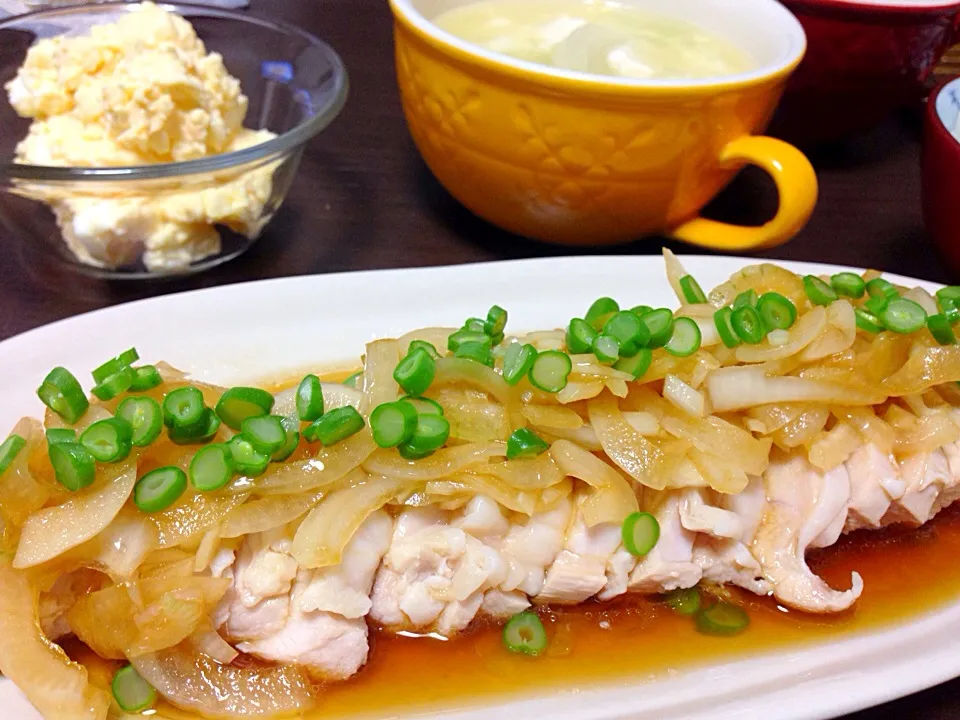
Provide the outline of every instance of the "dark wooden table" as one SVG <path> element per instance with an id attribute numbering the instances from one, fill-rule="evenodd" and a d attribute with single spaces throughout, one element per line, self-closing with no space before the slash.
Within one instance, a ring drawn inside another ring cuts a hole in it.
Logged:
<path id="1" fill-rule="evenodd" d="M 262 278 L 366 269 L 438 265 L 570 254 L 569 250 L 537 244 L 500 231 L 470 215 L 442 190 L 422 163 L 405 128 L 394 79 L 390 15 L 385 0 L 254 0 L 253 11 L 272 15 L 300 25 L 322 37 L 341 53 L 351 76 L 351 96 L 341 117 L 309 146 L 287 204 L 258 243 L 245 256 L 203 275 L 164 283 L 129 284 L 95 281 L 66 272 L 39 273 L 19 256 L 2 248 L 12 238 L 0 238 L 0 339 L 72 315 L 153 295 Z M 921 226 L 919 167 L 920 108 L 914 108 L 862 137 L 812 155 L 821 183 L 820 203 L 808 227 L 790 244 L 764 253 L 764 257 L 868 266 L 933 280 L 949 281 Z M 772 215 L 776 200 L 770 184 L 762 174 L 746 171 L 709 209 L 713 217 L 757 223 Z M 852 717 L 858 720 L 960 718 L 960 681 L 956 681 Z M 633 254 L 658 253 L 663 241 L 648 239 L 604 252 Z"/>

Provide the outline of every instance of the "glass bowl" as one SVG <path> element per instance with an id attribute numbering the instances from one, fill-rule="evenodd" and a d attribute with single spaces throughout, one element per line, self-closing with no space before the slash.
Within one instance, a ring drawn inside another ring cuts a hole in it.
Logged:
<path id="1" fill-rule="evenodd" d="M 195 5 L 165 3 L 160 6 L 189 19 L 208 51 L 222 54 L 228 72 L 239 80 L 249 103 L 244 127 L 277 133 L 273 139 L 236 151 L 186 161 L 125 167 L 58 167 L 13 163 L 16 144 L 26 135 L 31 120 L 19 117 L 11 106 L 6 91 L 0 92 L 0 122 L 5 129 L 0 136 L 0 221 L 15 242 L 28 246 L 21 250 L 52 255 L 84 273 L 112 279 L 142 279 L 199 272 L 236 257 L 250 247 L 280 207 L 294 179 L 305 144 L 333 121 L 344 105 L 348 85 L 346 71 L 339 57 L 327 44 L 296 27 L 236 12 Z M 177 260 L 177 242 L 185 243 L 182 233 L 171 241 L 172 252 L 152 253 L 138 234 L 138 218 L 128 209 L 146 201 L 173 203 L 189 215 L 191 205 L 211 200 L 209 193 L 231 181 L 256 200 L 242 203 L 232 227 L 199 223 L 197 229 L 208 237 L 207 255 L 191 263 L 186 252 Z M 136 6 L 124 3 L 104 3 L 49 9 L 0 21 L 0 86 L 14 78 L 31 44 L 39 38 L 84 34 L 94 25 L 112 23 Z M 61 221 L 74 243 L 89 260 L 83 261 L 69 248 L 51 203 L 76 197 L 84 211 L 61 211 Z M 212 236 L 212 230 L 220 234 L 219 248 Z M 89 246 L 98 254 L 91 265 Z"/>

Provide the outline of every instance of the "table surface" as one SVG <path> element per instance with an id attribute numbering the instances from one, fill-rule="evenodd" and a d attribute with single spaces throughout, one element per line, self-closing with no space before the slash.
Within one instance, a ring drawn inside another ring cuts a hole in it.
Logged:
<path id="1" fill-rule="evenodd" d="M 259 242 L 244 256 L 206 274 L 165 283 L 130 284 L 95 281 L 66 272 L 38 274 L 18 253 L 0 251 L 0 340 L 51 321 L 143 297 L 255 279 L 352 270 L 438 265 L 570 254 L 570 250 L 538 244 L 504 233 L 472 216 L 443 191 L 422 162 L 406 130 L 394 81 L 390 14 L 385 0 L 253 0 L 253 12 L 266 12 L 298 24 L 324 38 L 342 55 L 351 77 L 351 95 L 342 116 L 307 148 L 297 180 L 285 205 Z M 875 130 L 839 146 L 811 154 L 820 179 L 820 202 L 809 224 L 790 244 L 765 252 L 763 257 L 867 266 L 931 280 L 948 281 L 947 271 L 931 247 L 921 225 L 919 167 L 920 107 L 903 112 Z M 757 223 L 772 215 L 777 201 L 771 183 L 759 172 L 745 171 L 708 209 L 712 217 Z M 893 703 L 847 717 L 857 720 L 896 718 L 960 719 L 960 679 Z M 664 242 L 654 238 L 605 251 L 618 254 L 658 253 Z"/>

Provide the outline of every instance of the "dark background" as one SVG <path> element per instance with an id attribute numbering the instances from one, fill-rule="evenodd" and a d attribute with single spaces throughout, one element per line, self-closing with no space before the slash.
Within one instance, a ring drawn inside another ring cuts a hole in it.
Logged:
<path id="1" fill-rule="evenodd" d="M 341 117 L 309 146 L 285 206 L 256 245 L 241 258 L 197 277 L 160 283 L 116 283 L 94 280 L 47 263 L 37 264 L 28 253 L 14 251 L 19 239 L 0 236 L 0 339 L 68 316 L 147 296 L 262 278 L 366 269 L 423 266 L 571 254 L 570 250 L 538 244 L 504 233 L 473 217 L 446 194 L 426 169 L 406 131 L 394 79 L 390 13 L 384 0 L 253 0 L 253 11 L 296 23 L 326 40 L 340 53 L 350 73 L 351 95 Z M 809 225 L 790 244 L 765 252 L 763 257 L 866 266 L 946 283 L 950 279 L 923 231 L 920 215 L 919 149 L 921 107 L 904 111 L 875 130 L 839 145 L 810 153 L 820 178 L 820 201 Z M 759 223 L 773 215 L 777 201 L 771 184 L 760 172 L 746 171 L 708 208 L 709 216 L 740 222 Z M 960 719 L 960 680 L 848 718 L 858 720 L 914 718 Z M 614 254 L 658 254 L 664 241 L 652 238 L 604 251 Z"/>

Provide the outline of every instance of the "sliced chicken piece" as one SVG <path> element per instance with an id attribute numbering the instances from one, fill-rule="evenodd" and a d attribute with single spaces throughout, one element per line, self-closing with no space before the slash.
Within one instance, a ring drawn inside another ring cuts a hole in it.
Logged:
<path id="1" fill-rule="evenodd" d="M 885 524 L 892 522 L 904 522 L 919 525 L 928 521 L 935 512 L 934 507 L 937 497 L 945 486 L 954 483 L 946 456 L 942 450 L 935 450 L 930 453 L 920 453 L 903 459 L 900 464 L 901 474 L 907 489 L 889 513 L 890 518 L 884 518 Z"/>
<path id="2" fill-rule="evenodd" d="M 390 629 L 421 629 L 432 628 L 444 635 L 452 634 L 466 627 L 480 608 L 485 591 L 498 585 L 507 575 L 508 569 L 499 552 L 453 524 L 453 515 L 431 508 L 415 508 L 404 511 L 397 519 L 390 544 L 376 577 L 373 588 L 371 618 Z"/>
<path id="3" fill-rule="evenodd" d="M 481 612 L 495 618 L 508 618 L 530 607 L 531 603 L 524 593 L 517 591 L 507 592 L 497 589 L 491 589 L 484 594 Z"/>
<path id="4" fill-rule="evenodd" d="M 759 564 L 749 549 L 761 521 L 766 500 L 762 477 L 751 477 L 746 488 L 739 494 L 722 494 L 715 498 L 716 507 L 710 508 L 735 516 L 738 521 L 712 513 L 717 519 L 714 526 L 706 528 L 696 539 L 692 559 L 701 569 L 703 578 L 712 582 L 724 584 L 733 584 L 759 594 L 767 594 L 770 590 L 770 584 L 763 578 Z M 681 521 L 685 528 L 692 529 L 693 519 L 685 519 L 685 512 L 681 507 Z M 705 502 L 702 497 L 706 490 L 686 491 L 702 495 L 695 507 Z"/>
<path id="5" fill-rule="evenodd" d="M 374 575 L 389 544 L 394 524 L 386 512 L 378 510 L 365 521 L 344 549 L 342 561 L 338 566 L 316 570 L 299 569 L 289 593 L 262 598 L 251 607 L 244 600 L 244 592 L 250 597 L 255 589 L 274 591 L 282 584 L 289 584 L 286 561 L 272 556 L 289 550 L 289 538 L 248 536 L 241 548 L 235 568 L 224 570 L 224 577 L 233 572 L 235 582 L 222 601 L 217 613 L 218 625 L 227 639 L 236 642 L 239 650 L 273 662 L 300 664 L 318 678 L 333 680 L 351 677 L 366 662 L 369 646 L 365 616 L 370 608 L 369 595 Z"/>
<path id="6" fill-rule="evenodd" d="M 947 484 L 938 496 L 933 509 L 936 512 L 950 505 L 958 499 L 960 499 L 960 442 L 946 444 L 942 449 L 947 460 L 949 473 L 949 478 Z"/>
<path id="7" fill-rule="evenodd" d="M 235 570 L 234 583 L 239 600 L 247 607 L 254 607 L 263 599 L 288 594 L 297 575 L 298 567 L 296 560 L 288 553 L 291 543 L 291 538 L 284 536 L 282 527 L 280 530 L 254 534 L 248 537 L 241 549 L 241 554 Z"/>
<path id="8" fill-rule="evenodd" d="M 810 542 L 828 540 L 837 522 L 837 515 L 843 512 L 849 499 L 849 478 L 846 472 L 831 472 L 821 476 L 801 453 L 786 455 L 777 455 L 772 458 L 764 477 L 767 505 L 751 549 L 776 597 L 786 605 L 812 613 L 835 612 L 849 608 L 862 593 L 863 581 L 857 573 L 852 573 L 852 588 L 847 591 L 835 591 L 811 571 L 805 560 L 805 553 Z"/>
<path id="9" fill-rule="evenodd" d="M 693 561 L 693 550 L 696 533 L 684 528 L 681 521 L 680 508 L 682 493 L 678 492 L 644 493 L 644 501 L 648 511 L 653 513 L 660 525 L 660 538 L 655 546 L 636 566 L 630 575 L 629 591 L 644 593 L 657 593 L 695 586 L 702 576 L 701 568 Z"/>
<path id="10" fill-rule="evenodd" d="M 602 523 L 588 528 L 584 521 L 579 507 L 586 496 L 581 495 L 575 499 L 576 510 L 567 531 L 564 548 L 557 556 L 547 571 L 542 590 L 534 599 L 541 604 L 576 604 L 584 601 L 600 592 L 607 583 L 607 569 L 608 563 L 622 542 L 621 526 L 608 523 Z"/>
<path id="11" fill-rule="evenodd" d="M 845 526 L 851 492 L 849 475 L 845 465 L 841 464 L 821 474 L 820 486 L 816 498 L 813 511 L 804 526 L 798 542 L 800 546 L 817 548 L 828 547 L 836 543 Z"/>
<path id="12" fill-rule="evenodd" d="M 845 531 L 850 531 L 861 528 L 879 528 L 892 501 L 902 496 L 906 486 L 893 459 L 868 442 L 856 450 L 846 462 L 849 478 L 851 495 Z"/>
<path id="13" fill-rule="evenodd" d="M 507 578 L 498 584 L 500 589 L 508 592 L 518 590 L 530 597 L 536 597 L 542 591 L 547 569 L 554 561 L 564 546 L 566 530 L 569 524 L 573 510 L 572 502 L 566 497 L 548 511 L 536 514 L 522 522 L 514 522 L 500 546 L 500 553 L 508 568 Z"/>

